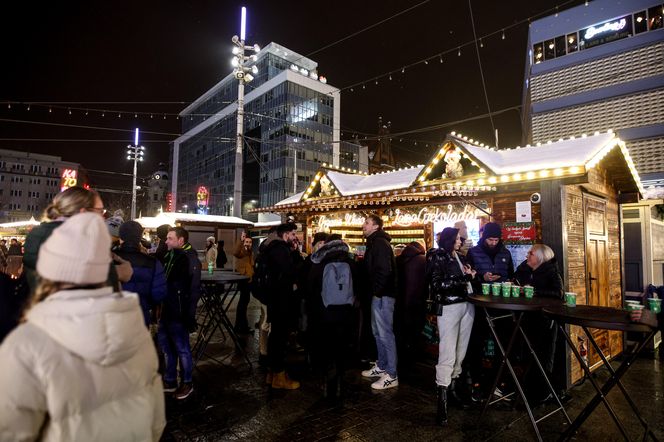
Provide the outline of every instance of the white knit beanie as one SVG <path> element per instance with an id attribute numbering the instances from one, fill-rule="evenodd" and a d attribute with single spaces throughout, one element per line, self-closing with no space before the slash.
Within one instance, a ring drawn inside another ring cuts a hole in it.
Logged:
<path id="1" fill-rule="evenodd" d="M 66 220 L 61 226 L 57 227 L 40 248 L 36 268 L 39 275 L 52 281 L 72 283 L 80 285 L 101 283 L 107 281 L 111 259 L 110 251 L 111 245 L 111 239 L 106 225 L 102 217 L 97 214 L 89 212 L 84 212 L 73 216 Z"/>

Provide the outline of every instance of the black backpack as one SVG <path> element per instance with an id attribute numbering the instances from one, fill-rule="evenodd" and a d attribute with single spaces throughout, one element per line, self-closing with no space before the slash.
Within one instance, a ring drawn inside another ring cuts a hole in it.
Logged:
<path id="1" fill-rule="evenodd" d="M 251 289 L 252 295 L 264 305 L 268 304 L 269 295 L 271 278 L 269 273 L 268 258 L 267 254 L 264 252 L 258 255 L 254 264 L 254 274 L 251 283 Z"/>

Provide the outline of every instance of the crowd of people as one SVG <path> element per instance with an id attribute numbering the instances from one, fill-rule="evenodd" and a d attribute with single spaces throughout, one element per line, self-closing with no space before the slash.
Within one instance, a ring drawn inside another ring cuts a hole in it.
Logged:
<path id="1" fill-rule="evenodd" d="M 222 243 L 207 237 L 202 261 L 189 241 L 189 232 L 181 227 L 159 226 L 156 247 L 143 239 L 144 228 L 136 221 L 124 221 L 121 211 L 108 216 L 98 193 L 76 186 L 57 195 L 44 213 L 47 221 L 31 230 L 24 244 L 0 244 L 2 263 L 20 251 L 22 270 L 17 280 L 0 271 L 2 295 L 0 350 L 0 440 L 34 440 L 159 439 L 165 425 L 164 393 L 185 401 L 194 391 L 190 334 L 195 331 L 201 291 L 201 271 L 227 263 Z M 467 229 L 462 221 L 439 232 L 430 251 L 417 241 L 395 250 L 379 216 L 369 213 L 361 229 L 367 243 L 363 256 L 356 256 L 340 235 L 319 232 L 313 236 L 311 255 L 302 254 L 294 222 L 286 222 L 272 229 L 255 254 L 253 240 L 244 232 L 232 250 L 235 271 L 249 278 L 240 284 L 235 323 L 237 334 L 253 333 L 246 311 L 253 295 L 261 304 L 261 317 L 255 325 L 259 332 L 259 361 L 266 369 L 266 382 L 272 389 L 298 389 L 301 382 L 288 374 L 288 348 L 302 350 L 326 397 L 344 396 L 346 372 L 357 369 L 375 391 L 399 387 L 399 371 L 408 370 L 421 355 L 422 330 L 436 326 L 438 353 L 434 379 L 437 395 L 436 423 L 444 426 L 448 420 L 448 403 L 467 408 L 474 398 L 468 388 L 480 378 L 489 332 L 485 321 L 479 321 L 469 295 L 481 292 L 481 283 L 512 281 L 518 286 L 534 286 L 535 296 L 563 299 L 564 284 L 553 252 L 547 245 L 533 244 L 524 261 L 515 267 L 509 250 L 503 245 L 501 226 L 492 222 L 484 224 L 479 244 L 469 244 Z M 552 372 L 557 337 L 555 324 L 540 314 L 529 312 L 523 323 L 546 372 Z M 529 392 L 538 400 L 547 400 L 538 377 L 526 365 L 523 375 Z"/>

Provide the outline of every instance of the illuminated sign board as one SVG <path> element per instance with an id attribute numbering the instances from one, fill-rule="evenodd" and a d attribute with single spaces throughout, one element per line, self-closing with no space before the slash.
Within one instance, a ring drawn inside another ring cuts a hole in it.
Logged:
<path id="1" fill-rule="evenodd" d="M 167 207 L 167 212 L 173 212 L 173 194 L 170 192 L 168 192 L 166 197 Z"/>
<path id="2" fill-rule="evenodd" d="M 61 178 L 60 190 L 61 192 L 69 188 L 77 185 L 78 181 L 77 169 L 64 169 L 62 173 Z"/>
<path id="3" fill-rule="evenodd" d="M 632 35 L 632 19 L 631 15 L 612 20 L 607 22 L 588 27 L 580 31 L 581 43 L 583 49 L 587 49 L 596 46 L 624 38 Z"/>
<path id="4" fill-rule="evenodd" d="M 206 187 L 204 186 L 200 186 L 197 191 L 197 206 L 200 207 L 204 207 L 208 206 L 209 197 L 209 193 Z"/>

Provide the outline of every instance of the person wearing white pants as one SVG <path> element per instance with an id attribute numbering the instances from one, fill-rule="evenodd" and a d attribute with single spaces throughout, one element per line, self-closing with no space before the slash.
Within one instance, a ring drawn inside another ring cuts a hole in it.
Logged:
<path id="1" fill-rule="evenodd" d="M 466 353 L 474 319 L 474 306 L 467 301 L 467 296 L 473 292 L 470 282 L 477 273 L 464 263 L 463 257 L 457 253 L 461 245 L 458 229 L 452 227 L 443 229 L 438 238 L 438 249 L 432 249 L 427 253 L 426 274 L 429 291 L 429 299 L 430 311 L 438 316 L 437 321 L 440 339 L 438 363 L 436 367 L 437 403 L 437 424 L 444 426 L 447 422 L 447 402 L 448 388 L 461 373 L 461 366 Z"/>

